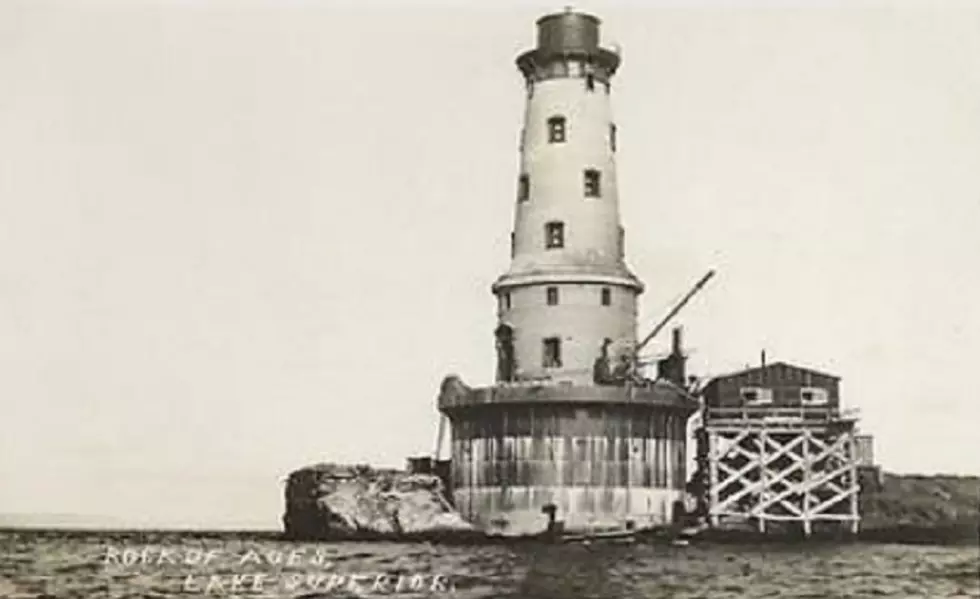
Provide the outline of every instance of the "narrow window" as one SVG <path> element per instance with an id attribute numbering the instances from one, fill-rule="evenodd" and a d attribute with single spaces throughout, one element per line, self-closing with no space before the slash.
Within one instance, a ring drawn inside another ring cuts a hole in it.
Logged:
<path id="1" fill-rule="evenodd" d="M 510 237 L 510 253 L 512 258 L 516 256 L 515 234 L 514 232 L 511 232 Z"/>
<path id="2" fill-rule="evenodd" d="M 546 287 L 546 301 L 547 305 L 558 305 L 559 301 L 559 293 L 557 287 Z"/>
<path id="3" fill-rule="evenodd" d="M 585 79 L 586 81 L 586 89 L 589 91 L 594 91 L 595 87 L 595 79 L 593 74 L 587 74 Z"/>
<path id="4" fill-rule="evenodd" d="M 501 302 L 501 309 L 506 311 L 511 309 L 512 302 L 511 293 L 509 292 L 502 293 L 500 298 Z"/>
<path id="5" fill-rule="evenodd" d="M 800 390 L 801 402 L 804 405 L 824 405 L 828 403 L 828 394 L 826 389 L 809 387 L 805 387 Z"/>
<path id="6" fill-rule="evenodd" d="M 772 389 L 768 388 L 752 387 L 744 387 L 740 389 L 740 396 L 746 405 L 750 405 L 771 404 L 773 400 L 773 394 Z"/>
<path id="7" fill-rule="evenodd" d="M 522 128 L 520 132 L 519 143 L 519 151 L 523 152 L 525 147 L 525 140 L 526 132 L 525 128 Z"/>
<path id="8" fill-rule="evenodd" d="M 547 122 L 548 128 L 548 139 L 549 143 L 564 143 L 566 139 L 566 119 L 562 116 L 554 116 L 549 118 Z"/>
<path id="9" fill-rule="evenodd" d="M 607 306 L 611 305 L 611 289 L 607 287 L 603 287 L 601 290 L 601 303 L 603 306 Z"/>
<path id="10" fill-rule="evenodd" d="M 550 222 L 545 225 L 545 245 L 546 249 L 564 248 L 564 224 L 560 222 Z"/>
<path id="11" fill-rule="evenodd" d="M 586 169 L 584 172 L 584 191 L 586 197 L 601 197 L 601 185 L 600 172 L 595 169 Z"/>
<path id="12" fill-rule="evenodd" d="M 618 244 L 618 248 L 619 258 L 622 259 L 625 257 L 625 230 L 621 225 L 619 228 Z"/>
<path id="13" fill-rule="evenodd" d="M 560 368 L 562 364 L 561 357 L 561 340 L 557 337 L 543 339 L 543 367 L 548 368 Z"/>
<path id="14" fill-rule="evenodd" d="M 612 152 L 616 152 L 617 144 L 616 137 L 617 129 L 615 124 L 610 124 L 609 129 L 610 148 Z"/>
<path id="15" fill-rule="evenodd" d="M 525 174 L 521 174 L 519 178 L 518 193 L 518 202 L 524 202 L 528 201 L 529 197 L 529 175 Z"/>

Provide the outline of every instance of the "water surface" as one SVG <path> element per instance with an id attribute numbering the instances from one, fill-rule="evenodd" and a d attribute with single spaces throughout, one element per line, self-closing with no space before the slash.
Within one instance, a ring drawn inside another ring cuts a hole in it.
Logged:
<path id="1" fill-rule="evenodd" d="M 978 548 L 859 544 L 798 546 L 784 545 L 756 546 L 553 545 L 487 546 L 473 547 L 386 543 L 291 543 L 257 535 L 209 537 L 187 533 L 118 534 L 100 533 L 61 535 L 26 532 L 0 532 L 0 597 L 31 599 L 106 597 L 110 599 L 190 597 L 297 598 L 378 596 L 401 597 L 614 599 L 663 597 L 719 599 L 740 597 L 841 598 L 878 597 L 927 598 L 980 597 Z"/>

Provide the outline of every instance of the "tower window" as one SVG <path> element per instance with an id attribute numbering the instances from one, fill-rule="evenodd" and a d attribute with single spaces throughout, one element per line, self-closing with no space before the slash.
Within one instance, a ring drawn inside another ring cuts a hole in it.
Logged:
<path id="1" fill-rule="evenodd" d="M 609 136 L 610 148 L 612 152 L 615 152 L 617 147 L 616 138 L 617 128 L 615 124 L 610 124 L 609 129 Z"/>
<path id="2" fill-rule="evenodd" d="M 558 305 L 559 301 L 559 292 L 557 287 L 546 287 L 546 301 L 547 305 Z"/>
<path id="3" fill-rule="evenodd" d="M 587 91 L 594 91 L 595 87 L 595 79 L 593 74 L 587 74 L 585 79 L 586 87 Z"/>
<path id="4" fill-rule="evenodd" d="M 505 311 L 511 309 L 512 303 L 512 298 L 510 292 L 503 292 L 500 297 L 501 309 Z"/>
<path id="5" fill-rule="evenodd" d="M 510 238 L 510 242 L 511 258 L 515 257 L 516 253 L 516 244 L 515 233 L 511 231 Z"/>
<path id="6" fill-rule="evenodd" d="M 601 290 L 601 303 L 603 306 L 607 306 L 611 305 L 611 289 L 607 287 L 603 287 Z"/>
<path id="7" fill-rule="evenodd" d="M 586 197 L 601 197 L 601 183 L 600 172 L 595 169 L 586 169 L 584 172 L 584 191 Z"/>
<path id="8" fill-rule="evenodd" d="M 561 222 L 550 222 L 545 225 L 545 245 L 546 249 L 564 248 L 564 224 Z"/>
<path id="9" fill-rule="evenodd" d="M 621 226 L 619 227 L 618 244 L 618 251 L 620 259 L 623 259 L 625 256 L 625 229 Z"/>
<path id="10" fill-rule="evenodd" d="M 518 202 L 523 202 L 528 201 L 529 197 L 529 175 L 525 174 L 521 174 L 519 178 L 518 191 Z"/>
<path id="11" fill-rule="evenodd" d="M 554 116 L 549 118 L 547 122 L 548 128 L 548 139 L 549 143 L 564 143 L 566 139 L 566 119 L 562 116 Z"/>
<path id="12" fill-rule="evenodd" d="M 543 368 L 559 368 L 562 366 L 561 353 L 561 340 L 557 336 L 543 339 Z"/>

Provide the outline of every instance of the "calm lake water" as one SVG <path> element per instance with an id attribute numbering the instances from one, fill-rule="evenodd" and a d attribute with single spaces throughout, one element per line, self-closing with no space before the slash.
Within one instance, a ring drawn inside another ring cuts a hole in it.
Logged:
<path id="1" fill-rule="evenodd" d="M 608 599 L 672 597 L 679 598 L 793 597 L 798 598 L 893 597 L 911 598 L 980 597 L 978 548 L 860 544 L 797 546 L 762 546 L 540 545 L 461 547 L 420 544 L 370 543 L 299 544 L 248 536 L 215 538 L 179 533 L 132 535 L 97 533 L 68 536 L 22 532 L 0 534 L 0 598 L 93 598 L 248 597 L 253 598 L 402 597 Z"/>

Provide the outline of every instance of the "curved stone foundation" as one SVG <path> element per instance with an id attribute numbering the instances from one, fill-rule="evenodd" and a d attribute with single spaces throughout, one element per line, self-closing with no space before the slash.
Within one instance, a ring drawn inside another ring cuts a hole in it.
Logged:
<path id="1" fill-rule="evenodd" d="M 641 530 L 670 524 L 673 519 L 673 505 L 683 500 L 684 492 L 674 489 L 582 487 L 522 487 L 505 490 L 494 487 L 460 489 L 454 495 L 456 506 L 464 516 L 469 518 L 482 530 L 490 534 L 509 536 L 533 535 L 546 531 L 549 519 L 542 509 L 552 503 L 556 508 L 556 519 L 562 522 L 565 530 L 570 532 L 600 529 L 622 529 L 631 521 L 633 527 Z"/>
<path id="2" fill-rule="evenodd" d="M 624 527 L 630 521 L 638 528 L 668 524 L 673 520 L 675 502 L 684 500 L 686 477 L 686 427 L 691 408 L 687 404 L 621 403 L 588 403 L 581 401 L 574 403 L 515 402 L 471 404 L 448 411 L 453 425 L 452 448 L 452 483 L 455 506 L 464 517 L 490 533 L 521 535 L 542 532 L 549 521 L 542 508 L 552 504 L 556 509 L 555 519 L 563 522 L 566 529 Z M 608 393 L 608 389 L 597 387 L 573 387 L 575 394 L 581 398 L 596 389 L 595 398 Z"/>

